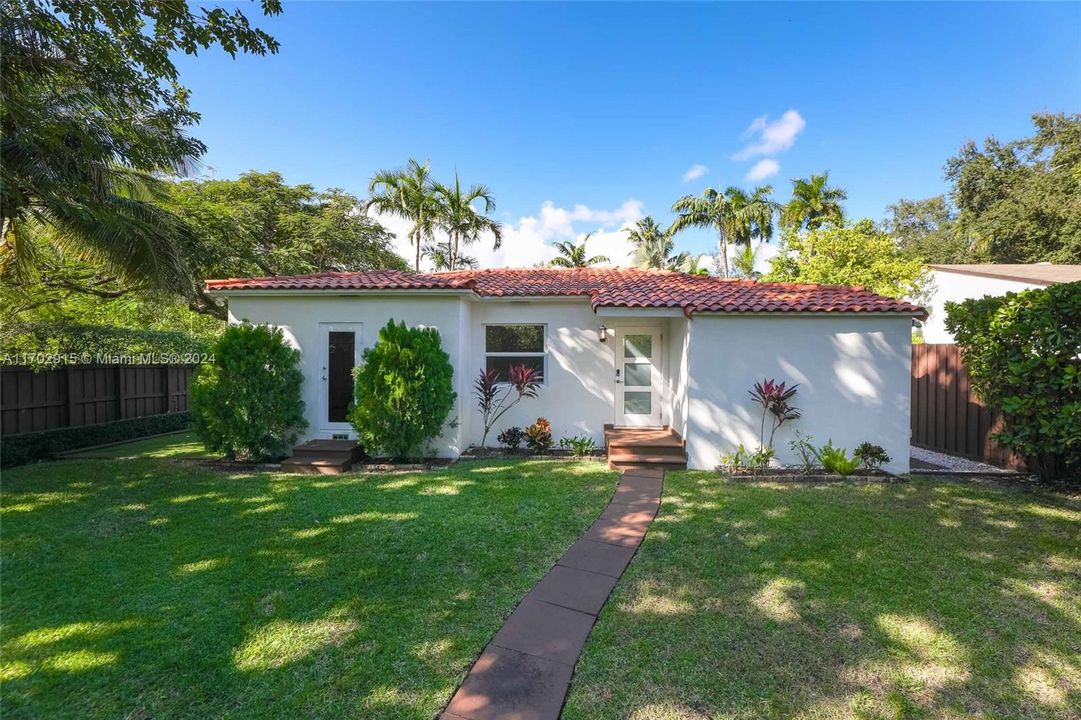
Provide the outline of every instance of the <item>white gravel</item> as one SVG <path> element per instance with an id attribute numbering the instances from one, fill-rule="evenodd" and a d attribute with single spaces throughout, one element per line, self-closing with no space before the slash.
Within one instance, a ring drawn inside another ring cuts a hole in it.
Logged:
<path id="1" fill-rule="evenodd" d="M 936 452 L 912 446 L 911 451 L 911 458 L 939 466 L 949 470 L 965 472 L 998 473 L 1006 473 L 1011 472 L 999 467 L 963 458 Z"/>

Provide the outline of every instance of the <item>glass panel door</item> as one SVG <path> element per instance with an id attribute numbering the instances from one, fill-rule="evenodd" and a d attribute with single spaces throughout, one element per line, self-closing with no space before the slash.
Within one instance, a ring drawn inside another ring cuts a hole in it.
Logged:
<path id="1" fill-rule="evenodd" d="M 660 424 L 659 389 L 659 362 L 660 332 L 644 329 L 626 329 L 619 334 L 620 340 L 617 350 L 617 389 L 617 423 L 625 425 L 650 426 Z"/>
<path id="2" fill-rule="evenodd" d="M 329 331 L 328 336 L 327 400 L 327 421 L 332 422 L 348 422 L 348 407 L 353 398 L 354 385 L 352 372 L 354 367 L 356 338 L 354 331 Z"/>

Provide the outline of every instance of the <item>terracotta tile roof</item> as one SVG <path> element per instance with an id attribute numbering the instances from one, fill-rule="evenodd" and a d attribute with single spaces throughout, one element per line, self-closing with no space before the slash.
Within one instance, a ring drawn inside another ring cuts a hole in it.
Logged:
<path id="1" fill-rule="evenodd" d="M 857 312 L 896 313 L 926 318 L 926 311 L 906 301 L 883 297 L 858 287 L 757 282 L 745 280 L 730 280 L 663 271 L 620 268 L 560 269 L 549 268 L 513 269 L 508 268 L 431 273 L 410 273 L 398 271 L 341 272 L 262 278 L 207 280 L 207 290 L 218 292 L 285 289 L 290 290 L 469 290 L 481 297 L 588 296 L 593 308 L 606 307 L 648 308 L 653 307 L 679 307 L 688 315 L 699 312 Z"/>

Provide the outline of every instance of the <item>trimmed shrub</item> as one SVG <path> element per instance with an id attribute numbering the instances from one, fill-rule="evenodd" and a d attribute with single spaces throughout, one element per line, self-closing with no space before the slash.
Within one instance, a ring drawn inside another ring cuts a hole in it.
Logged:
<path id="1" fill-rule="evenodd" d="M 128 419 L 92 425 L 62 428 L 38 432 L 7 435 L 0 440 L 0 467 L 10 467 L 36 461 L 49 459 L 61 452 L 134 439 L 186 429 L 191 423 L 191 413 L 183 412 Z"/>
<path id="2" fill-rule="evenodd" d="M 947 304 L 947 326 L 956 338 L 974 389 L 986 404 L 1001 411 L 1005 428 L 993 437 L 996 441 L 1025 455 L 1044 478 L 1081 474 L 1081 302 L 1081 281 L 992 297 Z"/>
<path id="3" fill-rule="evenodd" d="M 873 471 L 879 470 L 881 466 L 890 462 L 891 458 L 883 447 L 866 441 L 856 447 L 853 454 L 855 458 L 859 460 L 862 466 L 866 469 Z"/>
<path id="4" fill-rule="evenodd" d="M 439 331 L 432 328 L 410 328 L 391 319 L 380 331 L 378 343 L 364 352 L 362 365 L 354 369 L 355 385 L 355 403 L 349 418 L 369 454 L 385 454 L 400 460 L 416 457 L 432 439 L 439 436 L 456 400 L 456 394 L 453 389 L 453 369 L 448 354 L 442 349 Z"/>
<path id="5" fill-rule="evenodd" d="M 195 374 L 192 391 L 193 430 L 209 450 L 221 453 L 230 459 L 241 458 L 257 461 L 273 460 L 285 456 L 301 430 L 307 426 L 301 394 L 302 376 L 299 366 L 301 353 L 285 344 L 281 330 L 243 323 L 229 327 L 212 349 L 216 362 L 200 365 Z"/>
<path id="6" fill-rule="evenodd" d="M 522 442 L 525 437 L 525 431 L 520 427 L 516 426 L 512 426 L 499 433 L 497 439 L 506 450 L 511 451 L 515 451 L 519 450 Z"/>

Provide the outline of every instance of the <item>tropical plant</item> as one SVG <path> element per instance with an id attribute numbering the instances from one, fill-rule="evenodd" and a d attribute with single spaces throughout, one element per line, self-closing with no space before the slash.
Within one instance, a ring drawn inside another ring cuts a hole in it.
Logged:
<path id="1" fill-rule="evenodd" d="M 854 472 L 860 467 L 861 461 L 857 458 L 848 456 L 847 450 L 834 446 L 831 439 L 818 450 L 818 457 L 823 467 L 826 471 L 839 474 L 846 477 Z"/>
<path id="2" fill-rule="evenodd" d="M 790 449 L 800 457 L 803 471 L 810 474 L 819 463 L 818 451 L 813 442 L 814 436 L 804 435 L 796 428 L 793 439 L 789 443 Z"/>
<path id="3" fill-rule="evenodd" d="M 741 443 L 734 451 L 721 456 L 721 467 L 725 469 L 734 470 L 748 469 L 756 473 L 768 467 L 777 454 L 772 447 L 761 447 L 753 452 L 749 450 Z"/>
<path id="4" fill-rule="evenodd" d="M 301 395 L 302 377 L 299 351 L 286 345 L 280 329 L 242 323 L 229 327 L 211 350 L 216 361 L 200 365 L 195 374 L 192 389 L 192 428 L 206 447 L 231 459 L 239 457 L 258 461 L 283 457 L 307 424 Z"/>
<path id="5" fill-rule="evenodd" d="M 550 422 L 541 416 L 536 422 L 529 426 L 526 430 L 526 445 L 534 454 L 542 454 L 546 452 L 551 448 L 553 441 Z"/>
<path id="6" fill-rule="evenodd" d="M 854 456 L 866 470 L 877 471 L 881 466 L 890 462 L 891 458 L 883 447 L 866 441 L 858 445 L 854 451 Z"/>
<path id="7" fill-rule="evenodd" d="M 998 296 L 948 303 L 946 325 L 956 338 L 972 385 L 984 403 L 1001 411 L 1004 428 L 993 436 L 997 442 L 1025 455 L 1043 477 L 1081 475 L 1081 324 L 1081 281 Z"/>
<path id="8" fill-rule="evenodd" d="M 723 277 L 729 277 L 729 265 L 727 245 L 731 228 L 731 215 L 727 200 L 723 193 L 713 188 L 708 188 L 699 196 L 685 196 L 673 203 L 672 210 L 678 214 L 670 229 L 670 234 L 675 234 L 690 227 L 713 228 L 718 234 L 718 244 L 721 259 L 720 266 Z"/>
<path id="9" fill-rule="evenodd" d="M 35 281 L 43 244 L 83 263 L 97 263 L 104 273 L 132 287 L 153 287 L 182 293 L 190 283 L 177 250 L 188 229 L 158 205 L 164 185 L 154 174 L 186 172 L 206 148 L 186 131 L 200 118 L 189 106 L 190 91 L 181 85 L 174 58 L 217 45 L 234 55 L 238 51 L 256 54 L 275 53 L 279 45 L 271 36 L 253 27 L 241 11 L 144 0 L 128 0 L 120 11 L 112 0 L 7 0 L 0 11 L 0 86 L 4 100 L 0 107 L 0 220 L 0 269 L 15 273 L 22 282 Z M 282 12 L 279 0 L 264 0 L 261 11 L 267 16 Z"/>
<path id="10" fill-rule="evenodd" d="M 596 444 L 592 437 L 586 436 L 568 436 L 560 439 L 560 447 L 566 449 L 570 449 L 572 454 L 577 457 L 583 457 L 591 454 L 596 448 Z"/>
<path id="11" fill-rule="evenodd" d="M 688 274 L 702 276 L 706 277 L 710 276 L 710 272 L 708 268 L 703 265 L 703 259 L 709 256 L 703 255 L 696 255 L 691 257 L 690 261 L 684 270 Z"/>
<path id="12" fill-rule="evenodd" d="M 525 432 L 521 427 L 513 426 L 502 431 L 498 434 L 497 439 L 504 448 L 509 451 L 518 451 L 525 436 Z"/>
<path id="13" fill-rule="evenodd" d="M 919 300 L 926 291 L 929 276 L 921 259 L 908 257 L 897 246 L 892 237 L 881 231 L 869 220 L 863 220 L 851 226 L 827 227 L 802 233 L 786 229 L 778 254 L 771 258 L 767 281 L 861 286 L 884 296 Z"/>
<path id="14" fill-rule="evenodd" d="M 772 193 L 772 186 L 756 187 L 750 194 L 737 187 L 729 187 L 723 192 L 708 187 L 700 196 L 686 196 L 676 201 L 672 208 L 678 215 L 671 228 L 671 233 L 677 233 L 689 227 L 713 228 L 717 233 L 721 261 L 720 268 L 724 277 L 730 277 L 728 243 L 749 244 L 755 236 L 767 241 L 773 235 L 773 217 L 777 207 L 770 197 Z"/>
<path id="15" fill-rule="evenodd" d="M 473 245 L 485 232 L 493 236 L 493 250 L 499 249 L 502 241 L 502 224 L 487 215 L 495 210 L 495 203 L 491 192 L 487 186 L 476 184 L 463 191 L 459 177 L 456 171 L 453 186 L 435 183 L 433 187 L 438 207 L 435 223 L 441 229 L 446 232 L 448 237 L 446 259 L 446 270 L 456 270 L 463 264 L 460 258 L 460 245 Z M 478 212 L 474 205 L 477 201 L 483 203 L 483 212 Z"/>
<path id="16" fill-rule="evenodd" d="M 538 371 L 523 364 L 514 364 L 508 367 L 508 377 L 504 380 L 498 370 L 481 370 L 474 384 L 474 394 L 481 414 L 484 429 L 481 442 L 481 448 L 485 445 L 487 436 L 491 429 L 500 418 L 523 399 L 536 398 L 542 379 Z"/>
<path id="17" fill-rule="evenodd" d="M 650 215 L 638 220 L 628 233 L 628 239 L 634 247 L 634 263 L 637 267 L 675 271 L 682 271 L 691 264 L 691 255 L 686 252 L 674 253 L 674 242 L 671 231 L 663 230 Z"/>
<path id="18" fill-rule="evenodd" d="M 552 267 L 576 268 L 583 268 L 595 265 L 609 263 L 610 259 L 605 255 L 587 256 L 586 245 L 593 233 L 587 233 L 580 242 L 576 244 L 570 241 L 558 241 L 552 244 L 558 255 L 549 262 Z"/>
<path id="19" fill-rule="evenodd" d="M 423 252 L 431 261 L 435 271 L 448 271 L 452 269 L 450 257 L 451 253 L 449 240 L 427 244 Z M 460 253 L 455 256 L 454 269 L 475 269 L 479 267 L 479 260 L 474 256 Z"/>
<path id="20" fill-rule="evenodd" d="M 419 272 L 423 246 L 432 238 L 440 216 L 440 205 L 428 162 L 421 163 L 410 157 L 405 169 L 379 170 L 371 179 L 368 189 L 370 197 L 365 206 L 366 210 L 374 209 L 379 212 L 402 218 L 413 223 L 408 235 L 415 248 L 415 270 Z"/>
<path id="21" fill-rule="evenodd" d="M 784 423 L 801 418 L 801 410 L 791 404 L 791 400 L 797 393 L 798 383 L 787 388 L 785 382 L 778 383 L 772 379 L 766 379 L 761 382 L 755 382 L 753 388 L 748 391 L 757 404 L 762 406 L 763 411 L 760 426 L 760 448 L 772 448 L 775 433 Z M 765 441 L 765 427 L 767 415 L 771 418 L 771 430 L 768 441 Z"/>
<path id="22" fill-rule="evenodd" d="M 734 252 L 732 259 L 732 266 L 735 276 L 746 279 L 756 280 L 761 275 L 755 269 L 758 252 L 758 248 L 753 247 L 749 242 Z"/>
<path id="23" fill-rule="evenodd" d="M 781 218 L 782 226 L 798 231 L 803 229 L 816 230 L 828 225 L 839 226 L 844 223 L 844 213 L 841 201 L 847 199 L 846 190 L 828 184 L 829 172 L 813 174 L 807 179 L 797 178 L 792 180 L 792 198 L 782 207 Z"/>
<path id="24" fill-rule="evenodd" d="M 355 402 L 349 416 L 361 442 L 370 453 L 384 452 L 396 459 L 412 458 L 430 441 L 441 434 L 446 420 L 454 405 L 456 394 L 453 389 L 453 368 L 448 355 L 442 348 L 440 334 L 435 328 L 408 327 L 391 319 L 379 332 L 377 343 L 364 351 L 362 364 L 354 369 Z"/>
<path id="25" fill-rule="evenodd" d="M 725 192 L 730 218 L 729 238 L 735 245 L 748 245 L 756 238 L 767 243 L 774 235 L 774 217 L 781 207 L 772 199 L 773 187 L 769 185 L 755 187 L 750 193 L 736 187 L 728 187 Z"/>

